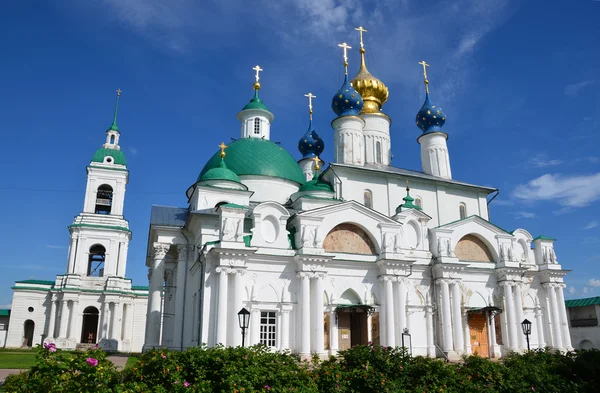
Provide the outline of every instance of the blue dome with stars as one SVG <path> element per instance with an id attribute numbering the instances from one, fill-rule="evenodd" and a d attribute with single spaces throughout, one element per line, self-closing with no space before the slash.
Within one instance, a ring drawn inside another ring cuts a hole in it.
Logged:
<path id="1" fill-rule="evenodd" d="M 361 96 L 352 86 L 348 80 L 348 77 L 346 73 L 343 84 L 332 100 L 332 110 L 339 116 L 357 116 L 362 110 L 364 103 Z"/>
<path id="2" fill-rule="evenodd" d="M 324 143 L 320 136 L 316 132 L 313 128 L 311 120 L 307 131 L 303 137 L 299 140 L 298 144 L 298 148 L 300 152 L 303 156 L 303 158 L 313 158 L 317 156 L 320 156 L 324 149 Z"/>
<path id="3" fill-rule="evenodd" d="M 432 104 L 428 92 L 427 92 L 424 104 L 419 111 L 416 117 L 416 123 L 419 128 L 425 133 L 434 132 L 441 132 L 441 127 L 443 127 L 445 123 L 446 116 L 442 109 Z"/>

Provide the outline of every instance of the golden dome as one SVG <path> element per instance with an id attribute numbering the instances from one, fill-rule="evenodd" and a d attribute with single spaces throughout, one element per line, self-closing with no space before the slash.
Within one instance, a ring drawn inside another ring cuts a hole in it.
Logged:
<path id="1" fill-rule="evenodd" d="M 356 76 L 352 79 L 351 84 L 354 89 L 361 95 L 364 105 L 361 113 L 381 113 L 381 109 L 383 105 L 387 100 L 389 96 L 389 91 L 387 86 L 380 80 L 372 75 L 367 69 L 365 62 L 365 50 L 361 47 L 361 65 L 359 71 Z"/>

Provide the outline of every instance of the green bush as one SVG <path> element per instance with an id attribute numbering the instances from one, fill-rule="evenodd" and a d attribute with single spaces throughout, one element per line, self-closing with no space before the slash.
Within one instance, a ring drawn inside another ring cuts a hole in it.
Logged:
<path id="1" fill-rule="evenodd" d="M 155 350 L 144 353 L 132 368 L 117 371 L 102 350 L 95 348 L 84 353 L 70 354 L 49 345 L 38 349 L 35 365 L 26 373 L 7 377 L 3 386 L 6 392 L 112 392 L 116 393 L 143 392 L 209 392 L 213 393 L 296 392 L 304 393 L 421 392 L 473 393 L 566 392 L 590 393 L 600 391 L 600 350 L 580 351 L 563 354 L 547 349 L 512 355 L 498 361 L 492 361 L 475 356 L 465 357 L 461 363 L 447 363 L 442 360 L 409 356 L 403 349 L 382 347 L 371 345 L 354 347 L 324 361 L 315 358 L 312 362 L 301 361 L 288 353 L 273 352 L 263 346 L 247 348 L 199 347 L 180 352 L 164 350 Z"/>

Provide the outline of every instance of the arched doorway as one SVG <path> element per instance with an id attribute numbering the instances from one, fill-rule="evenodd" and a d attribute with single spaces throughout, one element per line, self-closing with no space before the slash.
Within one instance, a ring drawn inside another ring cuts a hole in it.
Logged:
<path id="1" fill-rule="evenodd" d="M 24 339 L 23 346 L 30 347 L 32 347 L 33 338 L 34 334 L 35 324 L 32 320 L 26 320 L 24 323 Z"/>
<path id="2" fill-rule="evenodd" d="M 81 343 L 94 344 L 97 342 L 97 334 L 99 317 L 99 313 L 98 309 L 92 306 L 84 308 L 83 315 Z"/>

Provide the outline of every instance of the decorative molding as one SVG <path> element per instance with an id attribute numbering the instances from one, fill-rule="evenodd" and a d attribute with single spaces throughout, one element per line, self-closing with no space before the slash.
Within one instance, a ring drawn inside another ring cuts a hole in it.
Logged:
<path id="1" fill-rule="evenodd" d="M 154 243 L 153 246 L 153 258 L 156 259 L 164 259 L 170 248 L 170 245 L 165 243 Z"/>

